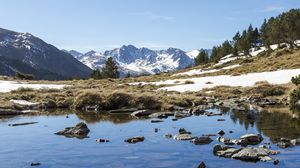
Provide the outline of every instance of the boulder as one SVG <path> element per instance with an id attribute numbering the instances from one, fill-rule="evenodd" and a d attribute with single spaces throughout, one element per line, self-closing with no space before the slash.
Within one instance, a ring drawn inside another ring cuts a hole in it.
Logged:
<path id="1" fill-rule="evenodd" d="M 125 140 L 125 142 L 133 144 L 140 142 L 142 142 L 146 139 L 142 136 L 137 136 L 139 137 L 133 137 Z"/>
<path id="2" fill-rule="evenodd" d="M 237 149 L 233 147 L 228 146 L 224 146 L 217 144 L 219 145 L 215 145 L 213 149 L 213 153 L 216 155 L 220 157 L 231 158 L 233 154 L 234 154 L 238 152 L 239 152 L 240 149 Z"/>
<path id="3" fill-rule="evenodd" d="M 242 148 L 241 150 L 233 155 L 232 154 L 232 158 L 244 161 L 269 161 L 274 159 L 268 156 L 270 155 L 275 155 L 279 153 L 278 151 L 275 151 L 263 148 Z"/>
<path id="4" fill-rule="evenodd" d="M 183 134 L 178 134 L 174 136 L 174 139 L 177 140 L 185 141 L 186 140 L 192 140 L 194 138 L 191 134 L 187 134 L 185 133 Z"/>
<path id="5" fill-rule="evenodd" d="M 191 144 L 192 143 L 196 145 L 204 145 L 209 144 L 213 141 L 210 137 L 206 136 L 201 136 L 203 137 L 197 137 L 191 140 Z"/>
<path id="6" fill-rule="evenodd" d="M 62 135 L 68 137 L 69 137 L 86 138 L 88 134 L 90 131 L 86 124 L 82 122 L 80 123 L 79 123 L 74 127 L 68 127 L 63 130 L 56 133 L 54 134 L 58 135 Z"/>
<path id="7" fill-rule="evenodd" d="M 165 133 L 164 138 L 169 139 L 173 137 L 172 134 L 166 134 Z"/>
<path id="8" fill-rule="evenodd" d="M 252 145 L 256 145 L 262 142 L 264 138 L 259 134 L 247 134 L 240 137 L 240 139 L 239 144 Z"/>

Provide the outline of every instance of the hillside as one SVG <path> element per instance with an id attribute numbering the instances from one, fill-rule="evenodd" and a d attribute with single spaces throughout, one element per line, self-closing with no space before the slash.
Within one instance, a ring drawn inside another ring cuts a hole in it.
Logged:
<path id="1" fill-rule="evenodd" d="M 50 80 L 67 79 L 77 77 L 84 78 L 88 77 L 90 73 L 90 69 L 77 60 L 71 55 L 67 53 L 61 51 L 55 47 L 32 35 L 28 33 L 18 33 L 10 30 L 0 29 L 0 56 L 1 64 L 7 68 L 2 68 L 0 72 L 1 75 L 7 75 L 14 76 L 14 74 L 18 72 L 25 73 L 32 73 L 35 79 L 46 79 Z"/>

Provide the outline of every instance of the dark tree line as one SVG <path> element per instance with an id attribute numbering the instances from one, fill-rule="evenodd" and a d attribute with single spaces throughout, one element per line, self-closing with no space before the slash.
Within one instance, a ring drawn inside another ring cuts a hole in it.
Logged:
<path id="1" fill-rule="evenodd" d="M 289 44 L 291 48 L 297 47 L 294 42 L 300 39 L 300 9 L 292 9 L 289 11 L 281 14 L 276 17 L 271 17 L 269 20 L 265 19 L 263 23 L 260 28 L 255 28 L 251 25 L 246 29 L 241 32 L 237 32 L 231 40 L 227 40 L 220 45 L 212 47 L 212 53 L 209 59 L 209 62 L 217 62 L 223 57 L 229 54 L 237 55 L 241 52 L 245 54 L 249 54 L 249 49 L 252 48 L 259 47 L 263 45 L 269 48 L 270 45 L 274 44 L 278 44 L 285 43 Z M 203 55 L 200 53 L 196 60 L 203 60 Z M 195 61 L 197 66 L 200 63 Z M 202 61 L 200 64 L 205 62 Z"/>

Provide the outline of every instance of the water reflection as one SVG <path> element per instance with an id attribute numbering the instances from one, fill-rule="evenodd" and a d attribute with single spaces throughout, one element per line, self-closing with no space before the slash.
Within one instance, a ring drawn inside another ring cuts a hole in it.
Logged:
<path id="1" fill-rule="evenodd" d="M 80 112 L 76 112 L 76 116 L 80 119 L 88 123 L 106 122 L 111 122 L 115 124 L 120 124 L 127 123 L 133 120 L 138 120 L 138 118 L 136 118 L 128 114 L 111 114 L 107 112 L 103 112 L 99 114 L 97 113 L 92 113 Z"/>

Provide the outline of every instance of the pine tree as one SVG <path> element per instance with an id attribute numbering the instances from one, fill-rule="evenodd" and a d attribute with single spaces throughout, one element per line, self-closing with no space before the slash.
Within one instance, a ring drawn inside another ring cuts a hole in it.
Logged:
<path id="1" fill-rule="evenodd" d="M 101 79 L 102 77 L 102 75 L 100 71 L 98 70 L 100 69 L 95 69 L 97 70 L 93 70 L 90 77 L 94 79 Z"/>
<path id="2" fill-rule="evenodd" d="M 106 78 L 119 78 L 119 73 L 118 68 L 115 61 L 110 57 L 109 57 L 106 62 L 105 66 L 102 69 L 103 77 Z"/>
<path id="3" fill-rule="evenodd" d="M 208 63 L 209 59 L 209 58 L 208 54 L 205 50 L 201 49 L 199 54 L 195 59 L 195 64 L 196 66 L 201 64 L 205 64 Z"/>

